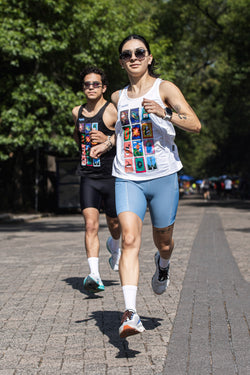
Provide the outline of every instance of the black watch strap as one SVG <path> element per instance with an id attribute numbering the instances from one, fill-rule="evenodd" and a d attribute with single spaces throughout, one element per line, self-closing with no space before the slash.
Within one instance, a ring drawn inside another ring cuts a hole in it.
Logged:
<path id="1" fill-rule="evenodd" d="M 171 121 L 173 112 L 172 111 L 169 107 L 165 107 L 165 113 L 166 113 L 164 117 L 163 116 L 163 120 L 166 120 Z"/>

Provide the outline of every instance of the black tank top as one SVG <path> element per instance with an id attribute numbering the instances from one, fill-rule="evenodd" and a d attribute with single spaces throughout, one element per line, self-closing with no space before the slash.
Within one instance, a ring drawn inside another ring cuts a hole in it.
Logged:
<path id="1" fill-rule="evenodd" d="M 82 115 L 83 105 L 80 106 L 78 113 L 77 125 L 80 144 L 79 151 L 80 149 L 80 163 L 77 172 L 78 175 L 83 176 L 87 175 L 92 178 L 107 178 L 112 177 L 112 166 L 114 157 L 116 152 L 116 148 L 114 147 L 109 151 L 104 154 L 98 159 L 94 159 L 89 156 L 91 147 L 95 144 L 91 143 L 89 134 L 91 130 L 98 130 L 102 132 L 106 135 L 111 135 L 115 132 L 107 128 L 103 120 L 103 115 L 105 110 L 109 103 L 108 101 L 99 111 L 95 116 L 91 117 L 87 117 Z"/>

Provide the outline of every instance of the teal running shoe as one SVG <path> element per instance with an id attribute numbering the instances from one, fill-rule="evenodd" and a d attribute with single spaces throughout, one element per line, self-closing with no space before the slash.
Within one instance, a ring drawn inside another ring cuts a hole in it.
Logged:
<path id="1" fill-rule="evenodd" d="M 92 293 L 96 293 L 101 292 L 105 290 L 105 288 L 100 277 L 96 277 L 95 275 L 91 274 L 90 274 L 84 279 L 83 284 L 83 286 L 85 290 Z"/>

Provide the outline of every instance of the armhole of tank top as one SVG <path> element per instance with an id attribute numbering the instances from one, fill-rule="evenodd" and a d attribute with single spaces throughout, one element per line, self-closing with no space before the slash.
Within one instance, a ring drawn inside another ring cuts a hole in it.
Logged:
<path id="1" fill-rule="evenodd" d="M 126 89 L 125 87 L 124 89 L 120 89 L 119 92 L 118 98 L 117 109 L 119 105 L 119 103 L 120 101 L 125 89 Z"/>
<path id="2" fill-rule="evenodd" d="M 84 105 L 81 105 L 78 111 L 78 120 L 80 117 L 82 112 L 83 106 Z"/>
<path id="3" fill-rule="evenodd" d="M 107 108 L 110 103 L 111 102 L 107 101 L 104 106 L 104 110 Z"/>
<path id="4" fill-rule="evenodd" d="M 162 99 L 160 93 L 160 86 L 163 81 L 164 83 L 164 80 L 160 78 L 157 78 L 158 82 L 158 92 L 159 98 L 161 101 L 163 106 L 165 107 L 166 105 Z"/>

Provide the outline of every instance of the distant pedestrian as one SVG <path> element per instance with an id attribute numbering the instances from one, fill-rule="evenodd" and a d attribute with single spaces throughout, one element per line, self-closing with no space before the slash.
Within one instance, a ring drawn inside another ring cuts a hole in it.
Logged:
<path id="1" fill-rule="evenodd" d="M 211 199 L 210 192 L 210 184 L 208 178 L 207 178 L 203 179 L 203 180 L 201 184 L 201 188 L 203 195 L 204 200 L 207 201 Z"/>
<path id="2" fill-rule="evenodd" d="M 232 193 L 232 188 L 233 184 L 231 179 L 232 178 L 228 177 L 224 180 L 225 188 L 225 193 L 226 199 L 229 199 L 231 197 Z"/>

